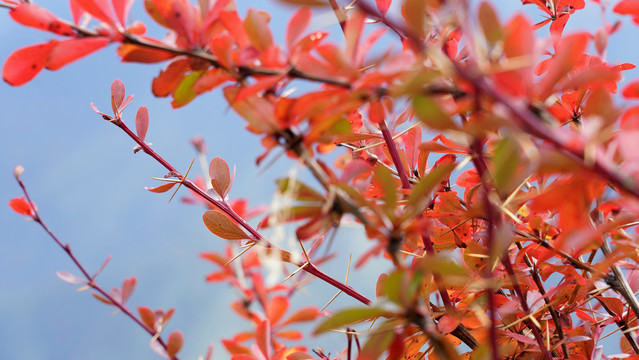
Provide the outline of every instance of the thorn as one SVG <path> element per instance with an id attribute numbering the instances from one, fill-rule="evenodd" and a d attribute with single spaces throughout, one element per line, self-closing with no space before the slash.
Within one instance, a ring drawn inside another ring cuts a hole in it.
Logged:
<path id="1" fill-rule="evenodd" d="M 182 185 L 183 183 L 187 178 L 187 176 L 190 171 L 195 160 L 195 157 L 194 157 L 189 166 L 186 172 L 182 177 L 182 178 L 179 182 L 179 184 L 170 198 L 168 202 L 169 203 L 170 203 Z"/>
<path id="2" fill-rule="evenodd" d="M 290 274 L 284 279 L 280 282 L 282 283 L 286 282 L 288 280 L 300 271 L 304 269 L 304 268 L 310 264 L 311 263 L 307 262 L 305 263 Z"/>
<path id="3" fill-rule="evenodd" d="M 231 263 L 241 256 L 253 247 L 253 246 L 258 243 L 255 241 L 251 242 L 253 243 L 247 244 L 246 248 L 236 255 L 234 257 L 224 264 L 224 267 L 228 266 Z"/>

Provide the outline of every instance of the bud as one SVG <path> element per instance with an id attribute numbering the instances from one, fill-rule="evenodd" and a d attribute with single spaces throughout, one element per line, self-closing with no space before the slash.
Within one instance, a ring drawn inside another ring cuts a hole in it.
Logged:
<path id="1" fill-rule="evenodd" d="M 14 176 L 16 179 L 16 180 L 20 180 L 20 178 L 24 170 L 24 167 L 20 165 L 18 165 L 14 168 L 13 172 Z"/>

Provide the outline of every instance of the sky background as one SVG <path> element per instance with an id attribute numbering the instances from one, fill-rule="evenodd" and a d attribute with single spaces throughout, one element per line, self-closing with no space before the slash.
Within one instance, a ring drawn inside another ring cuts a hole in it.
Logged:
<path id="1" fill-rule="evenodd" d="M 229 357 L 218 340 L 247 327 L 227 306 L 236 296 L 226 285 L 204 283 L 204 276 L 215 267 L 197 258 L 200 252 L 222 248 L 225 243 L 208 232 L 201 221 L 202 208 L 183 204 L 177 199 L 167 205 L 169 194 L 151 194 L 143 187 L 158 185 L 149 178 L 164 176 L 164 169 L 142 153 L 132 154 L 133 142 L 116 127 L 103 121 L 88 107 L 91 101 L 106 113 L 109 109 L 110 83 L 118 77 L 136 98 L 125 114 L 125 121 L 132 126 L 136 109 L 144 104 L 149 108 L 151 121 L 147 137 L 156 151 L 181 171 L 185 171 L 195 154 L 189 142 L 193 136 L 202 135 L 208 144 L 209 158 L 220 156 L 237 169 L 235 184 L 230 197 L 247 197 L 252 205 L 270 203 L 274 189 L 274 180 L 287 174 L 295 164 L 284 157 L 261 173 L 253 161 L 262 151 L 258 138 L 244 130 L 244 122 L 232 112 L 217 91 L 201 96 L 184 108 L 172 110 L 169 99 L 154 98 L 150 90 L 151 80 L 164 65 L 122 64 L 112 46 L 55 72 L 44 71 L 26 85 L 16 88 L 0 83 L 0 198 L 5 201 L 22 194 L 11 174 L 15 165 L 20 164 L 26 168 L 23 178 L 45 221 L 63 242 L 69 243 L 77 256 L 90 272 L 95 271 L 109 254 L 114 258 L 97 280 L 106 289 L 120 285 L 123 279 L 134 276 L 138 279 L 138 288 L 128 304 L 132 309 L 142 304 L 154 309 L 176 307 L 169 329 L 181 329 L 187 341 L 180 357 L 194 360 L 213 341 L 217 360 Z M 0 359 L 158 359 L 148 346 L 149 336 L 122 314 L 112 315 L 113 309 L 98 302 L 87 293 L 76 293 L 74 286 L 62 282 L 54 275 L 57 270 L 78 273 L 68 258 L 36 224 L 25 222 L 7 206 L 0 207 Z M 0 59 L 5 59 L 16 49 L 51 39 L 53 35 L 17 25 L 0 10 Z M 368 244 L 359 231 L 347 228 L 339 232 L 335 246 L 341 256 L 323 269 L 340 280 L 344 277 L 349 252 L 357 256 Z M 622 30 L 611 39 L 608 62 L 639 62 L 639 51 L 636 46 L 639 31 L 624 18 Z M 294 9 L 272 1 L 253 3 L 237 0 L 242 17 L 249 5 L 268 10 L 274 16 L 271 25 L 276 42 L 282 43 L 286 24 Z M 301 292 L 294 298 L 294 305 L 311 304 L 322 307 L 336 291 L 317 281 L 307 292 Z M 586 10 L 577 12 L 569 23 L 568 29 L 597 28 L 601 23 L 599 8 L 588 0 Z M 374 283 L 365 269 L 351 274 L 351 283 L 366 296 L 374 298 Z M 144 11 L 141 1 L 136 1 L 130 18 L 145 21 L 152 37 L 163 37 L 164 31 L 154 26 Z M 38 3 L 64 18 L 70 19 L 67 2 L 42 0 Z M 326 337 L 308 342 L 334 352 L 345 345 L 345 341 L 333 342 Z M 521 7 L 518 1 L 498 1 L 502 20 Z M 533 22 L 541 21 L 540 13 L 532 6 L 526 6 Z M 332 308 L 357 304 L 343 295 Z M 315 26 L 324 26 L 331 15 L 320 17 Z M 328 27 L 341 42 L 338 26 Z M 625 72 L 626 78 L 637 77 L 638 71 Z M 301 167 L 298 172 L 304 179 L 309 177 Z"/>

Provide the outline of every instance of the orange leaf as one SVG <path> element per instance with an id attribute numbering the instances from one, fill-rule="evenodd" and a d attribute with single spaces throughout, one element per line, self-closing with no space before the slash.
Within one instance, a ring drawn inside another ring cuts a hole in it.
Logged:
<path id="1" fill-rule="evenodd" d="M 169 358 L 174 358 L 177 353 L 179 352 L 183 345 L 184 340 L 182 332 L 178 330 L 174 330 L 169 336 L 167 340 L 167 348 L 166 348 Z"/>
<path id="2" fill-rule="evenodd" d="M 145 187 L 146 190 L 156 193 L 163 193 L 171 189 L 175 184 L 176 183 L 171 182 L 153 188 Z"/>
<path id="3" fill-rule="evenodd" d="M 9 15 L 17 22 L 23 25 L 55 33 L 61 35 L 70 36 L 74 34 L 74 30 L 67 24 L 59 20 L 56 16 L 45 9 L 34 4 L 27 3 L 23 3 L 9 11 Z"/>
<path id="4" fill-rule="evenodd" d="M 622 90 L 622 95 L 627 98 L 639 98 L 639 80 L 635 80 L 624 87 L 623 92 Z"/>
<path id="5" fill-rule="evenodd" d="M 12 86 L 19 86 L 25 84 L 36 76 L 44 67 L 50 54 L 54 47 L 54 43 L 51 42 L 29 46 L 22 48 L 12 53 L 6 61 L 3 67 L 3 79 Z"/>
<path id="6" fill-rule="evenodd" d="M 110 43 L 110 39 L 105 37 L 84 37 L 86 38 L 81 38 L 65 40 L 57 43 L 49 55 L 46 65 L 46 68 L 50 70 L 57 70 L 66 65 L 104 47 Z"/>
<path id="7" fill-rule="evenodd" d="M 33 216 L 34 215 L 33 210 L 24 197 L 19 197 L 21 198 L 15 198 L 9 201 L 9 206 L 17 213 L 23 215 L 29 216 Z"/>
<path id="8" fill-rule="evenodd" d="M 282 323 L 281 326 L 284 326 L 292 323 L 313 321 L 319 317 L 321 313 L 316 307 L 308 306 L 310 307 L 305 307 L 297 311 Z"/>
<path id="9" fill-rule="evenodd" d="M 258 50 L 263 51 L 270 47 L 273 41 L 271 32 L 268 26 L 268 14 L 250 8 L 244 22 L 244 28 L 249 39 L 252 45 L 254 45 Z"/>
<path id="10" fill-rule="evenodd" d="M 185 73 L 189 68 L 189 59 L 180 59 L 172 62 L 168 65 L 166 69 L 161 71 L 157 77 L 153 79 L 152 90 L 154 95 L 160 97 L 165 97 L 174 92 L 177 87 L 183 79 Z"/>
<path id="11" fill-rule="evenodd" d="M 207 228 L 216 235 L 224 239 L 231 240 L 249 239 L 250 237 L 232 220 L 226 215 L 217 210 L 211 210 L 204 213 L 203 220 Z"/>
<path id="12" fill-rule="evenodd" d="M 289 306 L 289 302 L 287 297 L 282 296 L 275 296 L 268 305 L 267 312 L 267 317 L 271 323 L 276 324 L 287 310 Z"/>
<path id="13" fill-rule="evenodd" d="M 167 60 L 177 56 L 177 54 L 163 50 L 152 49 L 148 47 L 125 43 L 118 47 L 117 51 L 123 62 L 155 63 Z M 143 38 L 149 42 L 160 45 L 165 45 L 158 41 L 143 37 Z"/>
<path id="14" fill-rule="evenodd" d="M 271 347 L 270 325 L 267 319 L 258 324 L 255 332 L 256 342 L 259 348 L 266 359 L 270 359 Z"/>
<path id="15" fill-rule="evenodd" d="M 146 326 L 147 326 L 151 329 L 155 329 L 155 325 L 156 321 L 155 313 L 149 308 L 144 306 L 139 306 L 138 308 L 138 312 L 142 321 L 143 321 Z"/>

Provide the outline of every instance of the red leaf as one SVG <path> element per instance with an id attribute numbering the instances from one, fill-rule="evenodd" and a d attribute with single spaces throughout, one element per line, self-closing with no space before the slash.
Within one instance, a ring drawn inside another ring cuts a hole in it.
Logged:
<path id="1" fill-rule="evenodd" d="M 287 29 L 286 38 L 286 43 L 290 53 L 297 42 L 302 34 L 307 28 L 310 22 L 311 18 L 311 11 L 309 7 L 302 7 L 294 14 L 290 21 Z"/>
<path id="2" fill-rule="evenodd" d="M 387 12 L 390 7 L 391 3 L 391 0 L 376 0 L 377 7 L 380 12 L 384 15 L 386 15 Z"/>
<path id="3" fill-rule="evenodd" d="M 224 160 L 219 157 L 215 157 L 210 163 L 209 170 L 209 174 L 211 178 L 211 183 L 215 191 L 224 199 L 229 190 L 231 182 L 230 171 L 228 165 Z"/>
<path id="4" fill-rule="evenodd" d="M 378 100 L 372 101 L 369 106 L 369 120 L 375 124 L 379 124 L 383 122 L 385 118 L 385 112 L 384 107 L 381 101 Z"/>
<path id="5" fill-rule="evenodd" d="M 138 109 L 136 116 L 136 127 L 137 135 L 143 142 L 146 136 L 149 124 L 149 116 L 147 106 L 143 106 Z"/>
<path id="6" fill-rule="evenodd" d="M 112 0 L 113 7 L 120 23 L 125 28 L 128 14 L 134 1 L 135 0 Z"/>
<path id="7" fill-rule="evenodd" d="M 51 42 L 29 46 L 22 48 L 12 53 L 6 61 L 3 67 L 3 78 L 9 85 L 18 86 L 25 84 L 36 76 L 44 67 L 50 54 L 54 47 L 54 43 Z"/>
<path id="8" fill-rule="evenodd" d="M 440 318 L 437 324 L 437 327 L 442 333 L 447 334 L 451 332 L 457 328 L 457 327 L 461 322 L 461 318 L 448 314 L 446 314 Z"/>
<path id="9" fill-rule="evenodd" d="M 171 189 L 175 184 L 174 182 L 170 182 L 153 188 L 145 187 L 146 190 L 156 193 L 163 193 Z"/>
<path id="10" fill-rule="evenodd" d="M 23 3 L 9 11 L 9 15 L 17 22 L 23 25 L 55 33 L 61 35 L 70 36 L 75 34 L 74 30 L 67 24 L 61 21 L 53 14 L 49 12 L 49 11 L 34 4 L 27 3 Z"/>
<path id="11" fill-rule="evenodd" d="M 216 210 L 211 210 L 204 213 L 203 220 L 207 228 L 214 234 L 224 239 L 231 240 L 249 239 L 250 237 L 232 220 L 226 215 Z"/>
<path id="12" fill-rule="evenodd" d="M 125 304 L 133 293 L 135 289 L 137 281 L 135 277 L 125 279 L 122 286 L 121 297 L 121 301 L 123 305 Z"/>
<path id="13" fill-rule="evenodd" d="M 87 37 L 85 38 L 70 39 L 59 42 L 52 41 L 55 45 L 48 57 L 46 65 L 46 68 L 50 70 L 57 70 L 66 65 L 104 47 L 110 43 L 110 39 L 105 37 Z"/>
<path id="14" fill-rule="evenodd" d="M 624 87 L 623 92 L 622 90 L 622 95 L 627 98 L 639 98 L 639 80 L 635 80 Z"/>
<path id="15" fill-rule="evenodd" d="M 626 15 L 632 15 L 639 18 L 639 0 L 623 0 L 618 3 L 614 7 L 613 11 L 619 14 Z"/>
<path id="16" fill-rule="evenodd" d="M 116 25 L 116 22 L 111 11 L 111 6 L 107 0 L 74 0 L 76 3 L 92 16 L 102 21 L 112 25 Z"/>
<path id="17" fill-rule="evenodd" d="M 167 353 L 169 358 L 173 358 L 179 352 L 183 345 L 184 340 L 182 332 L 178 330 L 174 330 L 169 336 L 167 342 Z"/>
<path id="18" fill-rule="evenodd" d="M 30 216 L 34 216 L 34 214 L 33 210 L 27 201 L 26 201 L 24 197 L 19 197 L 21 198 L 15 198 L 9 201 L 9 206 L 17 213 L 23 215 Z"/>

